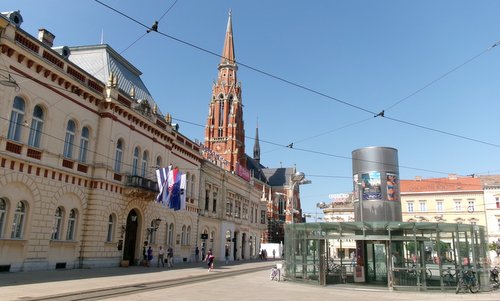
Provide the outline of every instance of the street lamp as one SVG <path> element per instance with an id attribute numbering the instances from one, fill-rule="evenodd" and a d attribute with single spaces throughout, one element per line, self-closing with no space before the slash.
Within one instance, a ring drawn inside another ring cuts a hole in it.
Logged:
<path id="1" fill-rule="evenodd" d="M 159 227 L 160 223 L 161 223 L 161 219 L 159 218 L 155 219 L 151 222 L 151 227 L 148 227 L 147 230 L 149 235 L 151 236 L 153 232 L 156 232 Z"/>
<path id="2" fill-rule="evenodd" d="M 291 222 L 293 225 L 294 221 L 295 212 L 294 205 L 294 194 L 295 186 L 298 185 L 303 185 L 312 183 L 312 181 L 307 179 L 305 179 L 305 174 L 302 172 L 295 172 L 291 177 L 291 191 L 290 204 Z"/>

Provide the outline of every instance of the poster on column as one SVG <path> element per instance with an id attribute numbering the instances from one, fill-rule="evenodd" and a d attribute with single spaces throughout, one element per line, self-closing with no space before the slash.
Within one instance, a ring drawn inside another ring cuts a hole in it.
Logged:
<path id="1" fill-rule="evenodd" d="M 399 186 L 398 176 L 396 174 L 392 173 L 387 173 L 386 177 L 387 183 L 387 200 L 390 201 L 397 201 L 398 192 Z"/>
<path id="2" fill-rule="evenodd" d="M 362 200 L 380 200 L 382 196 L 381 193 L 381 181 L 380 172 L 372 172 L 368 173 L 361 174 L 362 196 Z"/>

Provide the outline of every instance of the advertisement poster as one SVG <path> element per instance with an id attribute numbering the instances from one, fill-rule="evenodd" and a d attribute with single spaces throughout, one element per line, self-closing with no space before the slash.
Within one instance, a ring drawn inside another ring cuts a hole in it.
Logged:
<path id="1" fill-rule="evenodd" d="M 391 173 L 387 173 L 386 177 L 387 179 L 387 200 L 390 201 L 397 201 L 398 191 L 399 187 L 398 178 L 396 174 Z"/>
<path id="2" fill-rule="evenodd" d="M 355 201 L 356 200 L 359 200 L 359 187 L 358 176 L 356 173 L 353 177 L 354 196 Z"/>
<path id="3" fill-rule="evenodd" d="M 381 191 L 381 181 L 380 172 L 369 172 L 371 173 L 361 174 L 362 181 L 361 183 L 362 187 L 362 200 L 379 200 L 382 198 Z"/>

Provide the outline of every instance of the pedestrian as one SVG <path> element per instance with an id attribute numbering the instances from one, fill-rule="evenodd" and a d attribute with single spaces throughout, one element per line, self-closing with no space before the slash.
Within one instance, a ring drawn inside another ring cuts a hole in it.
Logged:
<path id="1" fill-rule="evenodd" d="M 142 265 L 147 266 L 147 249 L 145 244 L 143 247 L 143 258 Z"/>
<path id="2" fill-rule="evenodd" d="M 229 252 L 229 246 L 226 246 L 225 251 L 225 263 L 228 264 L 229 260 L 229 255 L 230 257 Z"/>
<path id="3" fill-rule="evenodd" d="M 163 268 L 164 266 L 165 268 L 164 258 L 164 254 L 165 252 L 163 248 L 161 247 L 163 246 L 159 246 L 158 254 L 158 258 L 157 267 L 161 266 L 160 265 L 160 261 Z"/>
<path id="4" fill-rule="evenodd" d="M 205 252 L 205 248 L 203 247 L 202 246 L 201 253 L 202 257 L 201 258 L 202 261 L 205 261 L 206 258 L 204 257 L 206 256 Z"/>
<path id="5" fill-rule="evenodd" d="M 198 246 L 196 246 L 195 251 L 195 262 L 198 262 L 199 258 L 199 250 Z"/>
<path id="6" fill-rule="evenodd" d="M 147 265 L 149 268 L 150 264 L 150 263 L 153 259 L 153 251 L 151 246 L 149 246 L 147 252 Z"/>
<path id="7" fill-rule="evenodd" d="M 273 259 L 275 259 L 275 255 L 276 251 L 274 248 L 272 252 L 273 256 Z"/>
<path id="8" fill-rule="evenodd" d="M 167 250 L 167 266 L 171 268 L 173 268 L 173 249 L 170 245 Z"/>
<path id="9" fill-rule="evenodd" d="M 214 260 L 215 256 L 213 254 L 211 249 L 210 248 L 207 254 L 206 259 L 206 260 L 208 267 L 208 272 L 213 271 L 214 265 Z"/>

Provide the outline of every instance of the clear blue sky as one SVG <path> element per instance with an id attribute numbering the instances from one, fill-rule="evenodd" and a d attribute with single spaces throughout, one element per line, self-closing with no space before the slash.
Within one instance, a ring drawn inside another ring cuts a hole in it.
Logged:
<path id="1" fill-rule="evenodd" d="M 350 158 L 352 150 L 368 146 L 386 146 L 398 149 L 401 179 L 444 177 L 451 172 L 459 175 L 500 173 L 500 46 L 487 50 L 500 39 L 500 1 L 369 1 L 355 0 L 343 1 L 187 0 L 169 1 L 101 0 L 106 4 L 149 26 L 175 4 L 159 23 L 159 31 L 217 54 L 221 54 L 229 9 L 232 9 L 236 57 L 239 62 L 323 94 L 327 97 L 285 83 L 240 65 L 238 76 L 242 84 L 247 153 L 252 155 L 253 139 L 258 121 L 262 163 L 268 167 L 295 166 L 314 183 L 300 187 L 304 212 L 316 213 L 316 202 L 328 201 L 328 194 L 352 191 L 352 167 Z M 2 11 L 20 10 L 24 20 L 23 29 L 36 36 L 38 28 L 45 28 L 56 35 L 55 46 L 99 45 L 103 32 L 103 40 L 143 72 L 142 78 L 163 112 L 171 113 L 181 132 L 190 138 L 202 141 L 213 79 L 217 76 L 218 57 L 156 33 L 151 33 L 139 39 L 146 31 L 141 25 L 92 0 L 78 1 L 0 1 Z M 388 119 L 399 120 L 477 140 L 473 141 L 436 132 Z M 384 109 L 386 118 L 372 117 Z M 279 147 L 294 142 L 294 149 Z"/>

